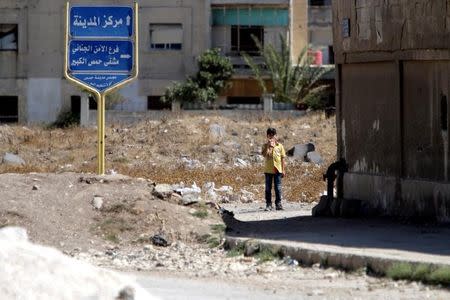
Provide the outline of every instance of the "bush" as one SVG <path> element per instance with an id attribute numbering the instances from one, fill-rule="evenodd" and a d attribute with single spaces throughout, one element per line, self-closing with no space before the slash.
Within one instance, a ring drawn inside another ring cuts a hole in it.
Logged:
<path id="1" fill-rule="evenodd" d="M 174 83 L 171 87 L 167 88 L 162 99 L 165 102 L 172 102 L 176 101 L 185 102 L 199 102 L 203 103 L 215 101 L 220 90 L 226 86 L 226 82 L 231 78 L 233 70 L 232 64 L 228 58 L 221 56 L 218 49 L 209 49 L 199 57 L 198 64 L 198 71 L 196 75 L 192 77 L 188 77 L 186 81 L 182 83 Z"/>

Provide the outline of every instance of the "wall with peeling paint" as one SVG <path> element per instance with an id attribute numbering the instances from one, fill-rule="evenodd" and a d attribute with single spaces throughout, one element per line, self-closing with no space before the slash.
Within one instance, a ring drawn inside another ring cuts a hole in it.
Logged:
<path id="1" fill-rule="evenodd" d="M 450 199 L 448 129 L 450 116 L 448 103 L 450 94 L 450 0 L 372 0 L 335 0 L 333 4 L 333 22 L 334 44 L 338 73 L 336 85 L 337 103 L 338 155 L 348 161 L 349 171 L 344 178 L 344 198 L 363 200 L 364 214 L 427 218 L 433 218 L 442 221 L 450 221 Z"/>

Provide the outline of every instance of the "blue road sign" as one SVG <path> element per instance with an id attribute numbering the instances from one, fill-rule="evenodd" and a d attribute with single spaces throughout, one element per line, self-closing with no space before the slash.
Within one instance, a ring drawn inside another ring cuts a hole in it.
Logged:
<path id="1" fill-rule="evenodd" d="M 69 44 L 69 71 L 91 72 L 100 71 L 123 72 L 131 72 L 133 65 L 133 44 L 129 41 L 102 41 L 80 40 L 72 40 Z"/>
<path id="2" fill-rule="evenodd" d="M 75 37 L 131 37 L 133 34 L 133 9 L 130 7 L 86 7 L 76 6 L 71 8 L 70 13 L 70 36 Z"/>
<path id="3" fill-rule="evenodd" d="M 135 51 L 133 42 L 134 32 L 133 26 L 134 16 L 133 8 L 124 6 L 74 6 L 70 8 L 69 26 L 68 30 L 69 36 L 67 53 L 68 71 L 69 76 L 84 84 L 89 86 L 97 91 L 102 92 L 132 77 L 132 73 L 134 64 L 134 53 Z"/>

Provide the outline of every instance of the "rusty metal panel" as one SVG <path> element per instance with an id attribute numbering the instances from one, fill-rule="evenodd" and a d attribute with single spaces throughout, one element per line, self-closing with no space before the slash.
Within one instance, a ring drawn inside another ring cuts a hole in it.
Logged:
<path id="1" fill-rule="evenodd" d="M 342 66 L 342 102 L 340 110 L 342 117 L 340 123 L 341 129 L 342 153 L 348 162 L 350 172 L 396 176 L 400 175 L 401 167 L 400 118 L 399 81 L 397 64 L 393 62 L 383 63 L 347 64 Z"/>
<path id="2" fill-rule="evenodd" d="M 445 97 L 448 101 L 450 86 L 449 76 L 450 66 L 450 61 L 428 61 L 417 62 L 411 61 L 404 63 L 404 102 L 403 106 L 404 116 L 404 156 L 405 160 L 404 171 L 404 176 L 408 178 L 422 178 L 441 181 L 448 181 L 449 168 L 448 163 L 449 150 L 448 149 L 448 104 L 446 112 L 442 111 L 446 108 L 441 106 L 441 102 Z M 447 114 L 447 130 L 445 130 L 441 120 L 441 113 Z"/>
<path id="3" fill-rule="evenodd" d="M 343 0 L 333 1 L 334 43 L 337 62 L 344 62 L 344 53 L 373 52 L 383 52 L 387 53 L 395 51 L 431 49 L 441 49 L 447 51 L 450 47 L 450 0 L 444 0 L 400 0 L 380 1 L 358 0 L 353 1 Z M 345 21 L 349 19 L 350 36 L 345 38 L 342 28 Z"/>

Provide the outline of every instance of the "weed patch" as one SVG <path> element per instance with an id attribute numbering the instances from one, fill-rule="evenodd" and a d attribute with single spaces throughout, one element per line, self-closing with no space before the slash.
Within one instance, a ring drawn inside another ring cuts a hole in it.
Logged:
<path id="1" fill-rule="evenodd" d="M 135 229 L 129 222 L 122 218 L 109 218 L 100 222 L 96 227 L 97 234 L 99 234 L 105 238 L 105 239 L 116 243 L 119 242 L 119 237 L 121 233 Z"/>
<path id="2" fill-rule="evenodd" d="M 255 256 L 258 260 L 258 264 L 259 262 L 260 264 L 265 262 L 272 261 L 278 258 L 278 256 L 273 253 L 268 249 L 262 249 L 262 250 L 258 252 Z"/>
<path id="3" fill-rule="evenodd" d="M 240 256 L 244 254 L 245 247 L 244 243 L 239 243 L 238 245 L 227 252 L 227 257 L 235 257 Z"/>
<path id="4" fill-rule="evenodd" d="M 226 225 L 224 224 L 215 224 L 210 226 L 213 233 L 218 234 L 224 234 L 226 229 Z"/>
<path id="5" fill-rule="evenodd" d="M 424 283 L 437 284 L 450 285 L 450 267 L 441 267 L 433 268 L 432 266 L 424 264 L 420 264 L 416 265 L 408 263 L 398 263 L 390 267 L 386 273 L 386 276 L 395 280 L 399 280 L 420 281 Z"/>
<path id="6" fill-rule="evenodd" d="M 198 210 L 197 210 L 191 214 L 193 216 L 201 219 L 205 219 L 208 215 L 208 213 L 207 209 L 203 208 L 202 208 Z"/>

